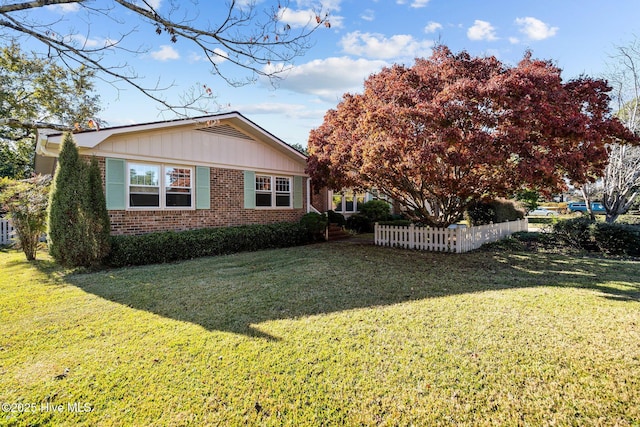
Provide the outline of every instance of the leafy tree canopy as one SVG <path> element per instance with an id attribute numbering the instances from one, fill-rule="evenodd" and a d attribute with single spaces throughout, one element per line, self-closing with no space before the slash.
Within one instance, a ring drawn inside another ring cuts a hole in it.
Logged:
<path id="1" fill-rule="evenodd" d="M 32 173 L 36 129 L 43 126 L 69 128 L 76 126 L 84 126 L 99 112 L 99 96 L 93 93 L 93 71 L 80 67 L 71 71 L 57 65 L 46 59 L 38 59 L 35 55 L 22 52 L 19 45 L 14 42 L 0 49 L 0 176 L 19 178 L 26 178 Z"/>
<path id="2" fill-rule="evenodd" d="M 607 157 L 605 145 L 614 140 L 636 138 L 609 112 L 609 89 L 605 81 L 582 77 L 563 83 L 560 69 L 549 61 L 533 59 L 528 52 L 517 66 L 509 67 L 493 57 L 471 57 L 466 51 L 455 55 L 445 46 L 437 46 L 429 59 L 417 59 L 413 66 L 394 65 L 366 79 L 363 94 L 345 94 L 337 109 L 327 112 L 323 124 L 310 133 L 308 170 L 316 185 L 337 189 L 347 187 L 374 187 L 401 203 L 416 219 L 433 226 L 446 226 L 459 220 L 468 206 L 476 200 L 511 195 L 526 188 L 538 188 L 547 193 L 555 193 L 565 188 L 565 179 L 575 182 L 585 182 L 605 168 Z"/>

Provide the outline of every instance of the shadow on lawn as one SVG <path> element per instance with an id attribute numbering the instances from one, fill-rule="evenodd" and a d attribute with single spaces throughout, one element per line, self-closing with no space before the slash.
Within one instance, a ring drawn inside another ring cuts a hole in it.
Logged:
<path id="1" fill-rule="evenodd" d="M 333 243 L 202 259 L 180 263 L 121 269 L 89 274 L 67 275 L 66 280 L 88 292 L 118 303 L 169 318 L 201 325 L 209 330 L 225 331 L 268 339 L 278 339 L 260 330 L 258 325 L 264 321 L 294 318 L 368 307 L 388 305 L 427 298 L 504 289 L 544 286 L 584 288 L 601 292 L 606 298 L 635 302 L 640 301 L 640 284 L 637 278 L 639 263 L 607 259 L 586 258 L 540 253 L 483 251 L 465 254 L 424 253 L 354 244 Z"/>

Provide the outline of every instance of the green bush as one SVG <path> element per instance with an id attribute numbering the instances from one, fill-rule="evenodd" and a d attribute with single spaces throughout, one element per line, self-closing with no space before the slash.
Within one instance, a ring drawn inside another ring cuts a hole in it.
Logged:
<path id="1" fill-rule="evenodd" d="M 18 238 L 18 243 L 28 260 L 35 260 L 39 242 L 46 229 L 47 207 L 51 177 L 38 175 L 29 179 L 18 181 L 0 177 L 0 204 L 8 213 L 8 217 L 12 222 Z"/>
<path id="2" fill-rule="evenodd" d="M 375 199 L 377 200 L 371 200 L 359 206 L 360 214 L 364 216 L 369 219 L 371 223 L 389 220 L 391 217 L 391 207 L 389 203 L 383 200 Z"/>
<path id="3" fill-rule="evenodd" d="M 380 225 L 401 226 L 408 226 L 412 224 L 413 223 L 409 220 L 405 219 L 397 219 L 393 220 L 385 221 L 380 221 L 379 223 Z"/>
<path id="4" fill-rule="evenodd" d="M 493 222 L 496 216 L 496 212 L 489 202 L 485 202 L 478 201 L 471 204 L 467 209 L 465 213 L 465 218 L 470 226 L 475 226 L 488 224 Z"/>
<path id="5" fill-rule="evenodd" d="M 557 237 L 559 241 L 575 248 L 591 251 L 600 251 L 607 254 L 616 255 L 625 255 L 636 256 L 640 255 L 640 227 L 635 225 L 621 224 L 616 223 L 612 224 L 600 222 L 593 222 L 588 217 L 585 216 L 567 220 L 562 220 L 555 224 L 553 228 L 553 235 Z"/>
<path id="6" fill-rule="evenodd" d="M 300 223 L 307 231 L 308 235 L 310 241 L 315 241 L 324 240 L 324 233 L 328 224 L 328 220 L 326 215 L 313 212 L 309 212 L 301 218 Z"/>
<path id="7" fill-rule="evenodd" d="M 532 217 L 528 218 L 528 223 L 531 224 L 544 224 L 549 225 L 553 224 L 557 221 L 557 217 L 554 217 L 550 216 L 548 217 Z"/>
<path id="8" fill-rule="evenodd" d="M 535 232 L 521 231 L 523 232 L 520 232 L 512 233 L 510 237 L 523 242 L 532 242 L 537 241 L 540 239 L 541 233 L 539 232 Z"/>
<path id="9" fill-rule="evenodd" d="M 593 239 L 599 250 L 607 254 L 618 255 L 627 255 L 636 256 L 640 255 L 640 227 L 631 225 L 619 224 L 597 223 L 592 226 L 591 232 Z"/>
<path id="10" fill-rule="evenodd" d="M 588 216 L 559 221 L 553 225 L 553 234 L 562 242 L 574 248 L 588 250 L 596 250 L 597 248 L 594 242 L 591 231 L 591 226 L 594 224 Z"/>
<path id="11" fill-rule="evenodd" d="M 111 236 L 111 251 L 106 261 L 107 265 L 114 267 L 163 263 L 208 256 L 220 255 L 248 251 L 295 246 L 308 243 L 309 237 L 307 228 L 299 223 L 276 223 L 278 224 L 244 226 L 193 230 L 178 232 L 161 232 L 132 236 Z"/>
<path id="12" fill-rule="evenodd" d="M 332 224 L 337 224 L 341 226 L 345 226 L 346 224 L 345 216 L 332 210 L 327 211 L 328 222 Z"/>
<path id="13" fill-rule="evenodd" d="M 367 233 L 373 231 L 373 224 L 371 220 L 366 216 L 360 213 L 358 213 L 350 216 L 346 221 L 346 227 L 351 230 L 352 230 L 358 233 Z"/>
<path id="14" fill-rule="evenodd" d="M 491 204 L 494 208 L 496 217 L 494 223 L 499 223 L 509 221 L 513 221 L 520 220 L 525 218 L 525 214 L 524 210 L 517 205 L 514 201 L 510 200 L 503 199 L 499 199 L 491 202 Z"/>
<path id="15" fill-rule="evenodd" d="M 480 201 L 474 203 L 468 207 L 465 213 L 465 217 L 470 226 L 484 225 L 491 223 L 498 223 L 523 219 L 525 216 L 525 212 L 511 200 L 501 199 L 497 199 L 488 202 Z"/>

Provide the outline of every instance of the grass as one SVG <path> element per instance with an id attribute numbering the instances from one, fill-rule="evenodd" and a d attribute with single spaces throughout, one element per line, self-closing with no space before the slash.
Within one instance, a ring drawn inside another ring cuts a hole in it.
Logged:
<path id="1" fill-rule="evenodd" d="M 187 262 L 80 274 L 60 270 L 47 258 L 30 264 L 16 251 L 0 251 L 0 425 L 407 425 L 640 425 L 640 265 L 637 261 L 589 258 L 576 255 L 491 251 L 454 255 L 413 252 L 346 243 L 336 243 L 201 259 Z"/>

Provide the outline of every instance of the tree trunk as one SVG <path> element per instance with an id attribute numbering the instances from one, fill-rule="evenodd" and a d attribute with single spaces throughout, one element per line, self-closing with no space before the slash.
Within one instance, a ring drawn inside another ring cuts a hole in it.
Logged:
<path id="1" fill-rule="evenodd" d="M 588 186 L 589 184 L 584 183 L 581 187 L 581 191 L 585 202 L 587 212 L 589 215 L 591 220 L 594 221 L 596 220 L 595 215 L 593 212 L 591 200 L 591 195 Z"/>

